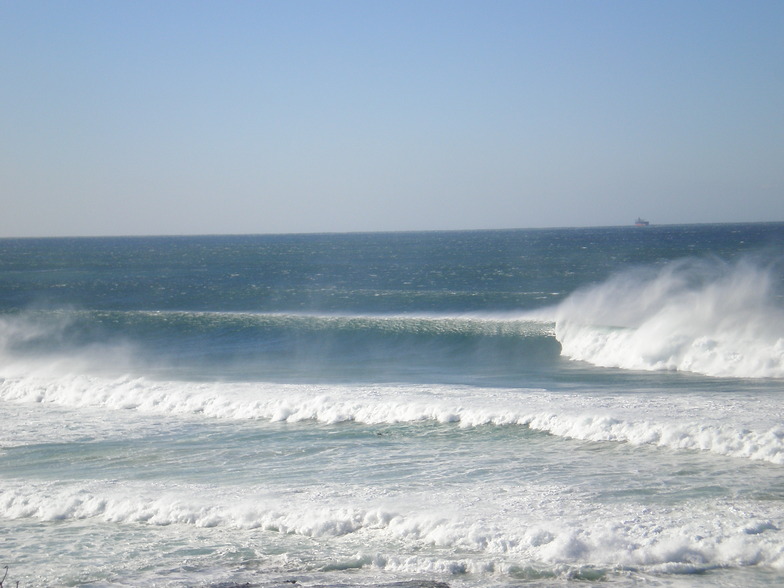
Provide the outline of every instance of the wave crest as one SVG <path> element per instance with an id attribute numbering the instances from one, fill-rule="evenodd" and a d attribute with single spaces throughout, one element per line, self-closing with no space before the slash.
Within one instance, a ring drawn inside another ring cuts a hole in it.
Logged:
<path id="1" fill-rule="evenodd" d="M 558 307 L 556 315 L 556 337 L 561 344 L 563 356 L 601 366 L 640 370 L 679 370 L 720 377 L 784 378 L 784 313 L 775 290 L 774 265 L 765 265 L 746 259 L 731 264 L 717 260 L 686 259 L 672 262 L 656 270 L 636 270 L 617 275 L 606 282 L 576 292 Z"/>
<path id="2" fill-rule="evenodd" d="M 440 423 L 465 428 L 487 426 L 521 426 L 560 437 L 588 441 L 604 441 L 656 446 L 676 450 L 705 451 L 719 455 L 784 464 L 784 429 L 780 424 L 756 422 L 752 429 L 741 423 L 707 424 L 700 420 L 675 419 L 665 413 L 647 420 L 599 411 L 574 411 L 572 399 L 540 390 L 500 389 L 484 396 L 475 396 L 472 389 L 462 390 L 453 386 L 371 385 L 303 385 L 255 382 L 239 384 L 154 381 L 127 376 L 115 379 L 81 376 L 0 378 L 0 402 L 35 403 L 73 408 L 94 408 L 163 415 L 179 418 L 200 418 L 298 423 L 309 421 L 326 424 L 351 422 L 368 425 L 414 423 Z M 634 410 L 645 411 L 647 404 Z M 0 448 L 5 439 L 0 434 Z"/>

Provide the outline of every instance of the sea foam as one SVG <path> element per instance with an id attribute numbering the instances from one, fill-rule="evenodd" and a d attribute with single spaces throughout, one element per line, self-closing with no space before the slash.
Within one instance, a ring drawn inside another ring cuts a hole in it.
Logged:
<path id="1" fill-rule="evenodd" d="M 599 366 L 638 370 L 679 370 L 720 377 L 765 378 L 784 378 L 784 313 L 776 294 L 772 267 L 747 260 L 731 263 L 714 260 L 685 259 L 669 263 L 655 270 L 649 268 L 622 273 L 601 284 L 577 291 L 561 304 L 556 311 L 556 336 L 562 346 L 563 355 L 572 359 L 586 361 Z"/>
<path id="2" fill-rule="evenodd" d="M 440 509 L 394 508 L 357 502 L 356 497 L 344 496 L 327 500 L 316 495 L 285 499 L 246 491 L 239 494 L 232 488 L 218 489 L 212 486 L 163 486 L 138 483 L 119 485 L 98 481 L 90 483 L 8 483 L 0 492 L 0 516 L 7 519 L 30 519 L 42 521 L 68 521 L 96 519 L 113 524 L 225 529 L 235 532 L 263 531 L 284 536 L 339 539 L 344 558 L 329 564 L 346 567 L 373 567 L 407 572 L 492 573 L 512 574 L 519 565 L 533 564 L 555 570 L 564 565 L 571 570 L 584 566 L 690 572 L 725 566 L 761 565 L 784 568 L 784 542 L 781 517 L 773 512 L 757 512 L 740 503 L 716 516 L 716 504 L 689 503 L 678 507 L 644 509 L 631 505 L 561 509 L 558 502 L 548 507 L 496 517 L 479 515 L 473 510 L 450 513 Z M 391 543 L 413 546 L 413 553 L 402 557 L 383 550 Z M 549 489 L 532 486 L 520 494 L 530 501 Z"/>
<path id="3" fill-rule="evenodd" d="M 623 409 L 618 403 L 582 395 L 578 402 L 574 397 L 532 389 L 483 389 L 444 385 L 387 384 L 383 385 L 308 385 L 267 382 L 243 383 L 159 381 L 129 376 L 115 378 L 81 375 L 62 375 L 55 377 L 51 375 L 0 378 L 0 400 L 17 403 L 37 403 L 80 409 L 104 409 L 170 417 L 268 421 L 294 423 L 311 421 L 327 424 L 353 422 L 370 425 L 428 422 L 454 425 L 465 428 L 484 426 L 521 426 L 570 439 L 650 445 L 676 450 L 705 451 L 720 455 L 784 464 L 784 427 L 777 423 L 772 406 L 767 419 L 760 419 L 756 412 L 761 406 L 758 402 L 737 413 L 742 399 L 736 399 L 731 413 L 716 413 L 709 400 L 700 401 L 695 397 L 669 399 L 664 409 L 656 398 L 645 399 Z"/>

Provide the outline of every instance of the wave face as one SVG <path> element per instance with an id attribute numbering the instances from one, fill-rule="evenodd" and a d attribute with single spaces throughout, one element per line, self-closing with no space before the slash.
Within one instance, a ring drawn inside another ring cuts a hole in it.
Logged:
<path id="1" fill-rule="evenodd" d="M 157 373 L 161 377 L 245 380 L 323 378 L 340 380 L 422 378 L 439 380 L 496 376 L 507 380 L 532 371 L 539 371 L 559 360 L 560 346 L 553 336 L 552 323 L 519 318 L 472 315 L 333 315 L 296 313 L 255 313 L 188 311 L 112 311 L 38 310 L 0 317 L 0 350 L 9 365 L 79 364 L 94 371 Z"/>
<path id="2" fill-rule="evenodd" d="M 626 271 L 603 283 L 583 289 L 573 294 L 558 307 L 556 314 L 556 336 L 562 345 L 564 356 L 601 366 L 638 370 L 679 370 L 720 377 L 765 378 L 784 378 L 784 315 L 781 292 L 776 281 L 781 275 L 781 264 L 764 266 L 758 261 L 746 259 L 730 263 L 715 259 L 683 259 L 670 262 L 658 268 Z"/>
<path id="3" fill-rule="evenodd" d="M 782 409 L 783 224 L 435 233 L 99 239 L 0 240 L 0 523 L 7 585 L 34 586 L 321 586 L 409 588 L 613 585 L 744 586 L 755 588 L 784 584 L 784 413 Z"/>

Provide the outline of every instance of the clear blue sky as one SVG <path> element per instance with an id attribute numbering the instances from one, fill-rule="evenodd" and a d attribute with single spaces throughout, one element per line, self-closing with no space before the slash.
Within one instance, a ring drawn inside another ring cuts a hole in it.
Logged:
<path id="1" fill-rule="evenodd" d="M 0 236 L 264 233 L 625 225 L 641 214 L 655 224 L 784 220 L 784 1 L 437 0 L 231 1 L 63 1 L 1 0 L 0 11 Z"/>

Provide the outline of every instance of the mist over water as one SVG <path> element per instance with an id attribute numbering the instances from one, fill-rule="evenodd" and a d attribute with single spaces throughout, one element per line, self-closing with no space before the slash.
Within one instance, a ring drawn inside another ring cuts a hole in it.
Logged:
<path id="1" fill-rule="evenodd" d="M 744 258 L 730 263 L 714 258 L 702 259 L 688 258 L 670 262 L 661 267 L 630 270 L 614 276 L 606 282 L 579 290 L 558 306 L 556 314 L 556 336 L 562 345 L 564 356 L 602 366 L 628 369 L 689 371 L 720 377 L 784 378 L 784 313 L 780 288 L 781 262 L 762 265 L 758 258 Z"/>
<path id="2" fill-rule="evenodd" d="M 24 586 L 285 586 L 432 586 L 435 581 L 458 587 L 609 585 L 766 586 L 784 582 L 784 409 L 782 403 L 782 268 L 776 242 L 784 238 L 782 225 L 361 235 L 0 241 L 0 511 L 10 580 Z"/>

